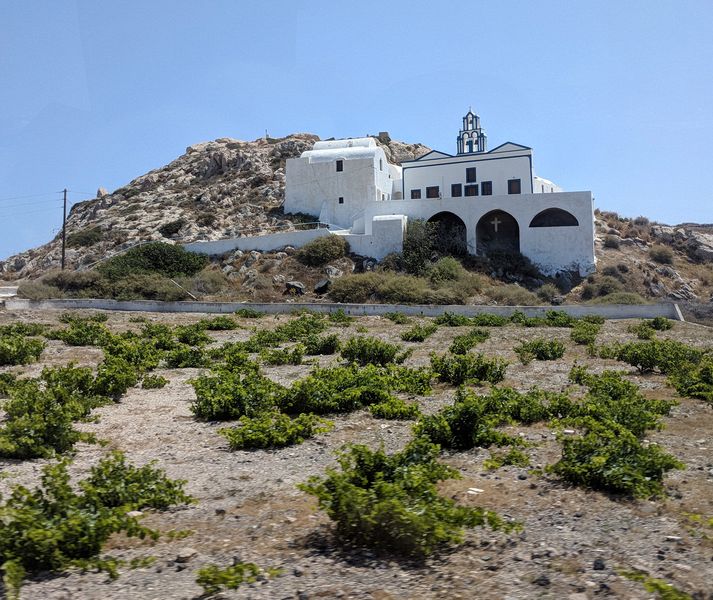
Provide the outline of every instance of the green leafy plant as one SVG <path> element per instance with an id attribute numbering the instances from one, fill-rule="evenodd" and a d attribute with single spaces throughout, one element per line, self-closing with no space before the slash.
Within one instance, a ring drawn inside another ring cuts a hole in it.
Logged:
<path id="1" fill-rule="evenodd" d="M 328 317 L 329 322 L 335 325 L 343 327 L 347 327 L 355 321 L 355 317 L 347 315 L 344 310 L 340 308 L 336 311 L 329 314 Z"/>
<path id="2" fill-rule="evenodd" d="M 363 366 L 368 364 L 381 365 L 385 365 L 391 363 L 401 363 L 410 355 L 410 351 L 403 351 L 402 347 L 398 345 L 394 345 L 374 337 L 352 337 L 342 346 L 341 355 L 347 361 L 358 364 Z"/>
<path id="3" fill-rule="evenodd" d="M 335 334 L 331 334 L 320 336 L 312 334 L 303 339 L 303 343 L 305 350 L 305 354 L 309 356 L 320 355 L 329 355 L 334 354 L 339 351 L 340 345 L 339 337 Z"/>
<path id="4" fill-rule="evenodd" d="M 656 331 L 665 331 L 670 330 L 673 326 L 673 322 L 667 318 L 659 316 L 645 322 Z"/>
<path id="5" fill-rule="evenodd" d="M 178 346 L 166 352 L 164 356 L 165 366 L 168 368 L 200 368 L 209 366 L 209 357 L 204 348 L 189 346 L 185 344 L 179 344 Z"/>
<path id="6" fill-rule="evenodd" d="M 21 365 L 28 364 L 38 359 L 47 345 L 41 340 L 31 338 L 27 338 L 21 335 L 13 334 L 11 335 L 0 335 L 0 366 L 7 365 Z"/>
<path id="7" fill-rule="evenodd" d="M 369 405 L 369 410 L 372 415 L 377 418 L 392 420 L 410 420 L 418 418 L 421 414 L 417 403 L 408 403 L 397 397 L 391 397 L 387 401 Z"/>
<path id="8" fill-rule="evenodd" d="M 327 432 L 333 427 L 333 423 L 313 414 L 301 414 L 293 418 L 278 411 L 269 411 L 254 417 L 241 416 L 236 427 L 223 428 L 218 432 L 227 439 L 231 450 L 269 448 L 279 448 L 292 445 L 300 444 L 305 440 L 318 434 Z"/>
<path id="9" fill-rule="evenodd" d="M 650 593 L 655 593 L 662 600 L 693 600 L 693 597 L 661 579 L 652 577 L 646 572 L 632 570 L 628 571 L 619 571 L 619 574 L 629 580 L 641 583 L 646 591 Z"/>
<path id="10" fill-rule="evenodd" d="M 389 313 L 384 313 L 384 317 L 397 324 L 407 324 L 411 322 L 411 320 L 408 316 L 403 313 L 399 312 L 387 312 Z"/>
<path id="11" fill-rule="evenodd" d="M 522 467 L 530 466 L 530 458 L 521 449 L 513 447 L 504 453 L 500 452 L 496 453 L 492 452 L 490 457 L 484 461 L 484 467 L 489 470 L 494 470 L 507 465 L 512 465 Z"/>
<path id="12" fill-rule="evenodd" d="M 643 321 L 638 323 L 629 325 L 627 328 L 627 332 L 636 334 L 637 338 L 643 340 L 651 340 L 655 338 L 655 330 L 647 321 Z"/>
<path id="13" fill-rule="evenodd" d="M 208 262 L 208 257 L 203 255 L 187 251 L 182 246 L 158 242 L 151 242 L 130 249 L 124 253 L 111 258 L 98 266 L 97 271 L 110 281 L 133 275 L 156 273 L 166 277 L 191 276 L 199 272 Z"/>
<path id="14" fill-rule="evenodd" d="M 238 562 L 230 566 L 222 568 L 215 565 L 206 565 L 199 570 L 196 582 L 203 587 L 205 596 L 211 596 L 218 593 L 223 589 L 237 589 L 244 583 L 252 583 L 258 580 L 259 577 L 274 577 L 281 574 L 280 569 L 268 569 L 265 571 L 253 563 L 246 563 Z"/>
<path id="15" fill-rule="evenodd" d="M 339 235 L 326 235 L 313 240 L 309 242 L 300 248 L 295 255 L 296 259 L 303 264 L 314 267 L 322 266 L 333 260 L 337 260 L 349 252 L 349 247 L 348 243 L 344 237 Z"/>
<path id="16" fill-rule="evenodd" d="M 456 385 L 467 383 L 476 383 L 489 382 L 495 384 L 504 379 L 507 362 L 497 357 L 490 359 L 481 353 L 477 354 L 467 353 L 462 355 L 442 356 L 432 353 L 430 357 L 431 367 L 439 380 Z"/>
<path id="17" fill-rule="evenodd" d="M 87 479 L 79 482 L 76 492 L 70 484 L 67 460 L 43 467 L 42 486 L 33 490 L 18 485 L 13 487 L 7 500 L 0 499 L 0 568 L 3 572 L 6 591 L 10 598 L 18 599 L 21 584 L 26 575 L 42 571 L 59 572 L 73 565 L 91 566 L 109 571 L 110 575 L 116 576 L 115 561 L 100 560 L 98 556 L 104 544 L 112 534 L 121 532 L 130 537 L 158 539 L 158 532 L 141 525 L 137 517 L 131 516 L 130 511 L 146 507 L 162 509 L 193 500 L 182 492 L 184 482 L 167 479 L 163 472 L 148 465 L 140 469 L 127 465 L 121 453 L 113 453 L 96 465 Z"/>
<path id="18" fill-rule="evenodd" d="M 451 313 L 446 311 L 434 319 L 434 324 L 452 327 L 465 326 L 473 324 L 471 318 L 465 315 Z"/>
<path id="19" fill-rule="evenodd" d="M 217 330 L 233 330 L 239 327 L 235 320 L 225 315 L 220 315 L 209 319 L 203 319 L 198 322 L 199 326 L 204 329 L 216 331 Z"/>
<path id="20" fill-rule="evenodd" d="M 453 354 L 464 355 L 470 350 L 478 344 L 488 339 L 490 335 L 488 331 L 483 329 L 475 328 L 465 334 L 458 335 L 454 338 L 448 350 Z"/>
<path id="21" fill-rule="evenodd" d="M 586 345 L 594 344 L 601 329 L 601 325 L 584 321 L 578 321 L 573 327 L 569 337 L 577 344 Z"/>
<path id="22" fill-rule="evenodd" d="M 438 327 L 435 323 L 423 324 L 416 324 L 408 330 L 404 332 L 400 336 L 403 341 L 412 342 L 423 342 L 430 336 L 437 331 Z"/>
<path id="23" fill-rule="evenodd" d="M 260 357 L 263 362 L 270 365 L 286 365 L 284 364 L 297 365 L 301 364 L 306 350 L 302 344 L 298 344 L 292 348 L 278 349 L 265 349 L 260 352 Z"/>
<path id="24" fill-rule="evenodd" d="M 144 389 L 159 389 L 164 387 L 168 384 L 168 380 L 164 377 L 159 375 L 147 375 L 143 377 L 141 387 Z"/>
<path id="25" fill-rule="evenodd" d="M 422 558 L 445 546 L 462 542 L 464 529 L 487 525 L 493 529 L 513 530 L 517 525 L 505 522 L 495 513 L 479 508 L 460 506 L 453 501 L 438 494 L 436 483 L 441 480 L 459 477 L 458 471 L 436 461 L 440 448 L 422 439 L 417 439 L 407 445 L 403 451 L 390 455 L 358 445 L 346 447 L 338 455 L 339 469 L 327 469 L 324 477 L 313 477 L 297 487 L 317 498 L 320 506 L 335 524 L 336 532 L 342 542 L 371 548 L 391 554 Z"/>
<path id="26" fill-rule="evenodd" d="M 561 341 L 541 338 L 526 342 L 522 342 L 513 349 L 523 364 L 528 364 L 532 359 L 543 360 L 556 360 L 562 357 L 565 351 L 565 346 Z"/>
<path id="27" fill-rule="evenodd" d="M 239 317 L 244 318 L 255 319 L 262 318 L 266 313 L 250 308 L 246 308 L 237 309 L 234 314 Z"/>

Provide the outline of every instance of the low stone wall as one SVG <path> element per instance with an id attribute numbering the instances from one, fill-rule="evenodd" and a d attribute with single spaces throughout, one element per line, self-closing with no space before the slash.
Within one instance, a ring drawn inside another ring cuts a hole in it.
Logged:
<path id="1" fill-rule="evenodd" d="M 672 303 L 637 305 L 580 305 L 521 307 L 505 306 L 455 305 L 405 305 L 381 304 L 300 303 L 249 303 L 227 302 L 165 302 L 145 300 L 123 301 L 100 299 L 58 299 L 48 300 L 6 299 L 5 310 L 48 309 L 75 310 L 88 309 L 123 311 L 156 312 L 218 313 L 229 314 L 241 308 L 248 308 L 271 314 L 284 314 L 305 309 L 322 313 L 329 313 L 341 310 L 350 315 L 383 315 L 389 312 L 401 312 L 408 315 L 433 317 L 448 312 L 470 316 L 480 313 L 486 313 L 508 316 L 519 310 L 530 316 L 543 316 L 549 310 L 559 310 L 576 317 L 588 315 L 600 315 L 608 319 L 652 318 L 659 316 L 682 321 L 683 317 L 677 305 Z"/>
<path id="2" fill-rule="evenodd" d="M 300 247 L 313 240 L 330 234 L 328 228 L 291 231 L 256 236 L 190 243 L 182 247 L 191 252 L 208 255 L 219 255 L 236 250 L 248 251 L 255 250 L 263 252 L 278 250 L 287 246 Z"/>

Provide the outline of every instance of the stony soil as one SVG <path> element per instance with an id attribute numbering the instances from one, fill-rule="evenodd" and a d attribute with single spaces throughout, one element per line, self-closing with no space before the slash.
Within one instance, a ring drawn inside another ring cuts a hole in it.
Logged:
<path id="1" fill-rule="evenodd" d="M 667 497 L 659 501 L 633 501 L 569 487 L 552 476 L 534 474 L 532 468 L 506 467 L 490 472 L 483 467 L 487 449 L 448 455 L 444 460 L 461 471 L 464 479 L 445 482 L 441 491 L 463 503 L 487 507 L 524 523 L 523 533 L 507 535 L 478 529 L 468 533 L 465 544 L 419 565 L 378 556 L 366 551 L 340 549 L 333 540 L 328 519 L 317 510 L 314 500 L 296 489 L 296 484 L 334 464 L 334 450 L 347 441 L 399 450 L 411 436 L 409 422 L 376 420 L 364 411 L 334 418 L 335 430 L 298 446 L 275 451 L 229 452 L 225 440 L 215 432 L 222 424 L 196 423 L 188 408 L 195 394 L 187 382 L 199 370 L 159 370 L 171 383 L 160 390 L 131 389 L 120 403 L 98 409 L 99 423 L 82 425 L 109 445 L 80 445 L 71 472 L 79 478 L 111 448 L 123 449 L 136 465 L 155 460 L 171 477 L 187 479 L 187 491 L 198 499 L 197 505 L 144 516 L 145 523 L 163 530 L 191 530 L 187 538 L 172 541 L 166 536 L 154 544 L 116 536 L 107 545 L 106 554 L 123 559 L 155 557 L 151 567 L 123 570 L 115 582 L 104 574 L 75 572 L 37 577 L 23 586 L 22 597 L 52 599 L 186 599 L 199 597 L 202 591 L 195 581 L 196 571 L 207 562 L 227 566 L 235 559 L 283 569 L 282 576 L 221 594 L 227 598 L 357 598 L 385 600 L 391 598 L 539 598 L 581 600 L 599 598 L 646 599 L 653 595 L 617 573 L 623 569 L 641 569 L 699 598 L 713 598 L 713 533 L 692 526 L 686 514 L 713 516 L 713 408 L 700 401 L 681 399 L 661 431 L 649 437 L 687 464 L 685 470 L 674 472 L 666 479 Z M 569 340 L 567 329 L 531 329 L 491 327 L 491 337 L 477 349 L 510 360 L 505 384 L 524 391 L 534 384 L 553 391 L 567 388 L 567 375 L 574 361 L 592 366 L 594 370 L 627 368 L 630 376 L 650 397 L 675 397 L 661 375 L 640 376 L 620 363 L 591 358 Z M 51 340 L 39 364 L 4 369 L 36 376 L 44 365 L 76 363 L 96 365 L 102 352 L 94 348 L 72 348 Z M 512 349 L 521 340 L 541 336 L 563 339 L 568 347 L 564 359 L 520 365 Z M 540 425 L 516 429 L 536 445 L 527 449 L 534 469 L 557 461 L 560 448 L 551 429 Z M 0 460 L 0 493 L 6 493 L 13 484 L 36 485 L 45 460 L 20 461 Z M 370 333 L 394 342 L 405 328 L 380 317 L 365 317 L 338 332 L 346 338 L 364 326 Z M 427 364 L 429 351 L 443 351 L 462 328 L 441 328 L 425 342 L 417 345 L 408 365 Z M 698 325 L 680 323 L 664 334 L 700 347 L 713 343 L 713 330 Z M 453 387 L 437 385 L 432 396 L 418 399 L 423 411 L 432 412 L 452 401 Z M 0 313 L 0 324 L 20 320 L 56 323 L 58 311 Z M 310 366 L 266 368 L 268 375 L 284 384 L 306 374 Z M 626 321 L 606 322 L 599 342 L 630 339 Z M 115 331 L 139 326 L 129 321 L 130 313 L 111 313 L 108 324 Z M 174 323 L 195 322 L 200 315 L 146 315 L 153 320 Z M 211 333 L 219 341 L 247 338 L 249 329 Z M 290 318 L 283 316 L 257 321 L 262 328 Z M 186 563 L 175 561 L 187 548 L 196 552 Z M 479 488 L 481 493 L 467 494 L 468 488 Z M 240 320 L 248 328 L 256 321 Z M 327 356 L 322 363 L 338 360 Z"/>

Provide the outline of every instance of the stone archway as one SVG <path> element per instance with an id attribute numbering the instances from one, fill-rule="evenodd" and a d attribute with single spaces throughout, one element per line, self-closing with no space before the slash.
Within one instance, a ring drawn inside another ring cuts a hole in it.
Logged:
<path id="1" fill-rule="evenodd" d="M 520 251 L 520 238 L 519 225 L 517 221 L 513 216 L 506 212 L 501 210 L 493 210 L 482 216 L 478 222 L 476 228 L 476 244 L 477 254 L 486 256 L 491 250 L 508 251 Z"/>
<path id="2" fill-rule="evenodd" d="M 448 254 L 456 256 L 463 256 L 467 254 L 467 237 L 466 226 L 463 220 L 453 213 L 446 211 L 442 211 L 429 218 L 428 222 L 434 224 L 434 250 L 440 254 Z"/>

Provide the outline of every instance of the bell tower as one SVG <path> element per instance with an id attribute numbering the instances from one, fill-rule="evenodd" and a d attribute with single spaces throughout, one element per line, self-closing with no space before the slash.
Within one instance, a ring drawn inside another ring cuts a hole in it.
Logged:
<path id="1" fill-rule="evenodd" d="M 458 136 L 457 141 L 458 154 L 466 154 L 486 151 L 487 143 L 487 137 L 480 125 L 480 118 L 470 108 L 468 112 L 463 118 L 463 124 Z"/>

